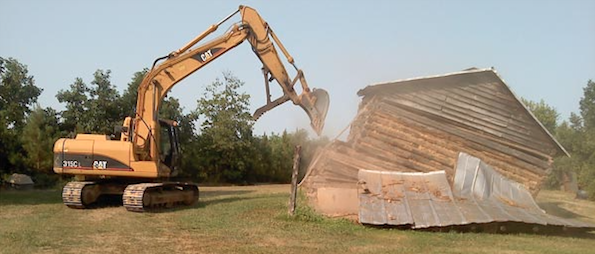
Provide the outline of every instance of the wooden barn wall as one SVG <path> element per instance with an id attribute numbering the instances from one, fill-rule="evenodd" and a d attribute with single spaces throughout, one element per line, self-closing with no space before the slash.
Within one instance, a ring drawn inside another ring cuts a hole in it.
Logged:
<path id="1" fill-rule="evenodd" d="M 347 142 L 336 142 L 326 150 L 321 158 L 312 168 L 312 176 L 305 180 L 307 187 L 330 186 L 351 188 L 357 181 L 357 169 L 385 170 L 411 172 L 426 172 L 440 170 L 445 170 L 451 182 L 454 176 L 455 163 L 459 152 L 464 152 L 480 158 L 510 179 L 525 184 L 533 194 L 537 192 L 551 165 L 552 156 L 556 153 L 556 148 L 549 138 L 520 105 L 503 85 L 496 83 L 453 86 L 442 89 L 408 89 L 388 95 L 364 97 L 358 116 L 353 122 Z"/>

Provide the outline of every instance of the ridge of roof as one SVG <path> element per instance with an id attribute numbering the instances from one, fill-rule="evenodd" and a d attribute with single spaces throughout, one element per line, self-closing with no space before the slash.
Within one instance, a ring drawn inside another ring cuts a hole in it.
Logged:
<path id="1" fill-rule="evenodd" d="M 484 72 L 488 72 L 494 75 L 505 87 L 517 102 L 541 128 L 544 133 L 552 140 L 560 151 L 566 156 L 571 157 L 567 151 L 554 137 L 528 108 L 512 90 L 509 86 L 493 67 L 489 68 L 477 68 L 473 67 L 465 70 L 438 75 L 433 75 L 418 77 L 397 80 L 386 82 L 381 82 L 366 86 L 365 88 L 359 90 L 356 94 L 360 97 L 375 94 L 381 90 L 390 87 L 404 83 L 424 80 L 445 78 L 460 75 L 476 74 Z"/>
<path id="2" fill-rule="evenodd" d="M 499 78 L 504 85 L 513 96 L 515 99 L 525 110 L 534 120 L 541 128 L 550 138 L 552 140 L 553 140 L 558 147 L 567 157 L 571 157 L 567 150 L 560 144 L 557 140 L 545 127 L 537 118 L 529 108 L 521 101 L 519 96 L 517 96 L 514 92 L 500 75 L 494 70 L 493 69 L 494 74 Z"/>
<path id="3" fill-rule="evenodd" d="M 477 73 L 484 72 L 495 72 L 494 68 L 484 68 L 480 69 L 474 67 L 467 69 L 461 71 L 453 72 L 444 74 L 436 75 L 421 76 L 417 77 L 402 79 L 395 80 L 386 82 L 381 82 L 373 83 L 358 91 L 357 94 L 359 96 L 363 96 L 369 94 L 374 92 L 370 91 L 380 87 L 395 85 L 399 83 L 403 83 L 408 82 L 429 79 L 434 79 L 447 77 L 452 76 L 460 75 Z"/>

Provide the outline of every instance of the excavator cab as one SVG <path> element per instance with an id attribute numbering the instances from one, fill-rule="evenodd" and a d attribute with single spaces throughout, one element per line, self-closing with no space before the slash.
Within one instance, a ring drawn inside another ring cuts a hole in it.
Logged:
<path id="1" fill-rule="evenodd" d="M 160 150 L 160 162 L 168 167 L 172 170 L 172 176 L 175 176 L 177 173 L 178 161 L 179 163 L 180 149 L 178 135 L 178 131 L 177 122 L 172 120 L 159 119 L 160 129 L 160 142 L 159 146 Z"/>

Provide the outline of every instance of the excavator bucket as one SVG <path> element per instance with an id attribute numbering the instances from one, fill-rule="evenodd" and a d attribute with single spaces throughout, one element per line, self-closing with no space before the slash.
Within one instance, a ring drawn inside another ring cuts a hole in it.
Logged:
<path id="1" fill-rule="evenodd" d="M 271 102 L 270 100 L 266 105 L 259 108 L 254 112 L 253 117 L 256 120 L 260 118 L 264 113 L 288 101 L 292 100 L 295 105 L 299 105 L 307 114 L 309 117 L 311 122 L 311 126 L 318 135 L 321 135 L 324 126 L 327 113 L 329 106 L 329 94 L 323 89 L 318 89 L 314 88 L 311 92 L 305 92 L 298 96 L 294 96 L 291 100 L 287 93 Z"/>
<path id="2" fill-rule="evenodd" d="M 323 89 L 318 89 L 314 88 L 312 92 L 305 94 L 306 98 L 302 98 L 300 105 L 306 112 L 310 118 L 312 127 L 318 135 L 321 135 L 322 131 L 324 127 L 326 117 L 329 107 L 330 99 L 327 91 Z"/>

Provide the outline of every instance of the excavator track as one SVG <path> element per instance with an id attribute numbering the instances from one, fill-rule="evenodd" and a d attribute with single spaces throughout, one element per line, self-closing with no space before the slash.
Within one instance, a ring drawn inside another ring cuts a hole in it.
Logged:
<path id="1" fill-rule="evenodd" d="M 96 182 L 68 182 L 64 187 L 62 193 L 62 197 L 63 203 L 67 206 L 71 208 L 80 209 L 84 209 L 88 203 L 85 197 L 87 193 L 85 193 L 85 187 L 93 186 Z"/>
<path id="2" fill-rule="evenodd" d="M 130 185 L 125 189 L 122 199 L 124 207 L 129 211 L 136 212 L 143 212 L 160 208 L 171 208 L 182 205 L 188 206 L 197 202 L 199 194 L 198 186 L 196 184 L 188 183 L 143 183 Z"/>

